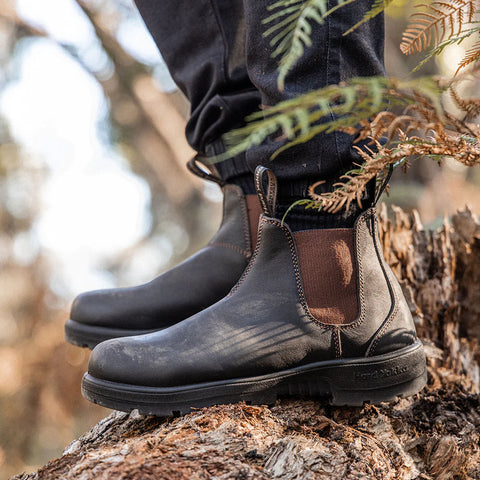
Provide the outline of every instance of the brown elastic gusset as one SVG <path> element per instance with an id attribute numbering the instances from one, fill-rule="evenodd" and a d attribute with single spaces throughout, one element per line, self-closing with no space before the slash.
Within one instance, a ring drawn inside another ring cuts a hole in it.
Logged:
<path id="1" fill-rule="evenodd" d="M 349 228 L 342 228 L 338 229 L 324 229 L 295 232 L 294 237 L 296 242 L 302 280 L 307 304 L 312 315 L 318 320 L 327 324 L 347 324 L 352 322 L 358 317 L 357 272 L 354 254 L 354 230 Z"/>
<path id="2" fill-rule="evenodd" d="M 262 212 L 261 206 L 257 195 L 249 194 L 245 196 L 246 198 L 249 222 L 251 238 L 251 243 L 252 253 L 254 250 L 256 245 L 259 221 L 259 217 Z"/>

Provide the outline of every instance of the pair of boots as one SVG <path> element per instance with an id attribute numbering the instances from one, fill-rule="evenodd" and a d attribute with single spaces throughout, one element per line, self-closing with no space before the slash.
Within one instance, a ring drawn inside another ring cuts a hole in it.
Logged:
<path id="1" fill-rule="evenodd" d="M 236 186 L 223 184 L 224 208 L 222 224 L 211 242 L 190 259 L 149 283 L 138 287 L 90 292 L 79 296 L 75 301 L 66 328 L 66 339 L 77 345 L 94 347 L 82 385 L 82 393 L 88 400 L 113 409 L 165 416 L 187 413 L 193 408 L 244 401 L 256 404 L 272 404 L 279 396 L 300 394 L 324 397 L 333 405 L 361 405 L 365 402 L 375 403 L 413 394 L 422 389 L 426 382 L 425 356 L 400 286 L 383 259 L 374 208 L 362 212 L 352 229 L 307 230 L 294 233 L 275 216 L 276 180 L 271 171 L 259 166 L 254 174 L 258 198 L 246 195 Z"/>

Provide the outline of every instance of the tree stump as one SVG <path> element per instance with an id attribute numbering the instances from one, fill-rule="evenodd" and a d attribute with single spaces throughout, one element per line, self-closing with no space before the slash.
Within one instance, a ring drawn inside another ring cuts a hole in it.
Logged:
<path id="1" fill-rule="evenodd" d="M 393 207 L 394 221 L 388 219 L 386 209 L 383 205 L 380 209 L 381 236 L 387 260 L 401 282 L 427 353 L 429 382 L 424 391 L 414 397 L 376 406 L 366 405 L 360 408 L 333 408 L 311 399 L 296 398 L 279 400 L 273 407 L 240 404 L 205 408 L 179 418 L 167 419 L 115 412 L 100 422 L 89 432 L 66 448 L 63 456 L 50 462 L 35 473 L 16 475 L 15 480 L 78 479 L 170 479 L 175 480 L 186 479 L 340 479 L 480 479 L 479 347 L 480 327 L 480 223 L 468 209 L 457 213 L 436 232 L 424 230 L 417 213 L 407 214 Z"/>

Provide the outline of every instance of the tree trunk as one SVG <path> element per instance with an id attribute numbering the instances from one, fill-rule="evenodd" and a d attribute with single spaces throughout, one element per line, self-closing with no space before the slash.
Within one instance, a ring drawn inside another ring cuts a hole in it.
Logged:
<path id="1" fill-rule="evenodd" d="M 173 479 L 366 479 L 480 479 L 479 347 L 480 326 L 480 224 L 468 209 L 458 213 L 437 232 L 424 231 L 416 213 L 409 215 L 394 207 L 394 222 L 388 220 L 386 210 L 383 206 L 380 210 L 381 236 L 387 260 L 401 281 L 427 352 L 429 377 L 427 389 L 414 397 L 376 406 L 366 405 L 361 408 L 332 408 L 310 399 L 295 398 L 281 400 L 273 407 L 239 404 L 206 408 L 180 418 L 166 419 L 114 412 L 66 449 L 63 456 L 50 462 L 35 473 L 19 475 L 14 479 Z"/>

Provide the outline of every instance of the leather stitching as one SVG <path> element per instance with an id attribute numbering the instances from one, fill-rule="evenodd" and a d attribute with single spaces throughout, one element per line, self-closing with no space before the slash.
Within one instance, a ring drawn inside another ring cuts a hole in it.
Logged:
<path id="1" fill-rule="evenodd" d="M 248 259 L 251 257 L 251 253 L 234 245 L 228 243 L 216 242 L 215 242 L 207 244 L 210 246 L 216 246 L 221 247 L 228 248 L 244 256 Z"/>
<path id="2" fill-rule="evenodd" d="M 263 191 L 261 180 L 261 176 L 259 175 L 255 175 L 255 181 L 256 189 L 258 193 L 258 195 L 262 208 L 264 214 L 269 214 L 269 210 L 267 205 Z"/>
<path id="3" fill-rule="evenodd" d="M 365 299 L 364 285 L 363 266 L 362 259 L 358 256 L 359 246 L 359 237 L 355 231 L 355 248 L 356 270 L 358 277 L 359 314 L 356 320 L 349 324 L 337 326 L 339 325 L 326 324 L 322 322 L 314 317 L 309 310 L 306 301 L 306 299 L 303 293 L 303 286 L 302 289 L 302 294 L 304 299 L 305 307 L 307 310 L 309 317 L 324 328 L 333 329 L 337 330 L 339 335 L 341 331 L 344 331 L 359 327 L 363 324 L 366 318 Z M 356 230 L 363 224 L 366 224 L 368 218 L 374 217 L 374 212 L 372 209 L 369 213 L 368 210 L 364 215 L 359 218 L 357 225 Z M 341 343 L 340 345 L 340 351 L 341 349 Z"/>
<path id="4" fill-rule="evenodd" d="M 337 330 L 339 337 L 341 331 L 347 331 L 359 327 L 365 322 L 366 318 L 364 283 L 362 259 L 358 256 L 359 244 L 360 243 L 359 236 L 355 233 L 355 255 L 357 262 L 357 270 L 359 282 L 359 301 L 360 313 L 358 318 L 350 324 L 340 326 L 323 323 L 315 318 L 309 310 L 303 290 L 303 286 L 301 280 L 301 276 L 296 253 L 294 241 L 289 230 L 278 221 L 271 219 L 264 219 L 265 222 L 278 226 L 285 232 L 290 246 L 292 261 L 295 273 L 298 292 L 302 306 L 308 318 L 323 329 L 327 329 L 333 331 Z M 356 229 L 363 223 L 366 224 L 372 217 L 376 223 L 375 213 L 375 209 L 371 208 L 360 217 L 357 224 Z M 341 341 L 339 341 L 339 349 L 341 353 Z M 388 278 L 386 281 L 388 287 Z"/>
<path id="5" fill-rule="evenodd" d="M 399 309 L 399 299 L 397 294 L 396 289 L 391 286 L 391 279 L 389 274 L 385 267 L 385 262 L 383 258 L 381 258 L 377 244 L 378 240 L 377 235 L 375 235 L 374 239 L 377 256 L 380 262 L 383 273 L 391 294 L 393 303 L 393 307 L 384 321 L 381 329 L 377 332 L 373 341 L 367 350 L 366 356 L 372 356 L 381 338 L 385 335 L 386 331 L 398 313 Z M 377 221 L 375 218 L 375 231 L 377 231 Z"/>
<path id="6" fill-rule="evenodd" d="M 239 199 L 241 206 L 241 210 L 243 222 L 243 226 L 245 241 L 245 249 L 248 253 L 250 257 L 252 252 L 251 245 L 251 236 L 252 236 L 250 223 L 249 222 L 248 211 L 244 194 L 236 189 L 236 193 Z"/>
<path id="7" fill-rule="evenodd" d="M 357 320 L 347 325 L 341 325 L 341 326 L 323 323 L 314 317 L 309 310 L 306 300 L 301 281 L 301 276 L 293 239 L 289 230 L 279 222 L 274 220 L 265 220 L 265 221 L 281 228 L 285 232 L 289 242 L 294 269 L 297 283 L 297 287 L 301 302 L 302 305 L 308 317 L 318 325 L 325 329 L 334 330 L 347 330 L 358 327 L 365 321 L 366 315 L 365 307 L 363 307 L 365 300 L 363 280 L 362 269 L 360 265 L 361 261 L 356 254 L 358 264 L 357 271 L 359 275 L 360 314 Z M 365 223 L 367 215 L 365 215 L 359 219 L 358 226 L 361 222 Z M 356 236 L 356 253 L 358 250 L 358 236 Z M 373 215 L 373 211 L 368 214 L 369 217 Z"/>
<path id="8" fill-rule="evenodd" d="M 301 276 L 296 253 L 295 248 L 295 244 L 291 234 L 288 228 L 287 228 L 278 221 L 271 219 L 265 219 L 264 222 L 269 223 L 278 227 L 282 229 L 286 235 L 289 244 L 291 255 L 295 276 L 297 288 L 301 304 L 304 310 L 307 317 L 320 327 L 333 331 L 337 329 L 337 326 L 333 325 L 325 324 L 317 320 L 309 311 L 302 285 Z"/>
<path id="9" fill-rule="evenodd" d="M 277 186 L 276 179 L 273 174 L 274 173 L 267 169 L 267 173 L 269 178 L 269 182 L 267 190 L 267 196 L 268 204 L 271 209 L 271 212 L 272 216 L 275 216 L 276 205 L 277 191 Z"/>
<path id="10" fill-rule="evenodd" d="M 359 293 L 360 313 L 358 319 L 350 324 L 341 326 L 323 323 L 315 318 L 309 310 L 304 293 L 298 261 L 296 253 L 295 244 L 290 230 L 277 220 L 263 217 L 260 223 L 259 233 L 256 247 L 253 255 L 247 267 L 242 276 L 230 293 L 229 296 L 236 291 L 254 265 L 254 260 L 258 253 L 261 242 L 264 224 L 268 223 L 278 227 L 284 232 L 288 241 L 292 260 L 299 299 L 306 316 L 316 325 L 325 330 L 329 330 L 333 333 L 336 332 L 335 346 L 337 355 L 341 355 L 341 350 L 340 332 L 359 327 L 365 321 L 366 315 L 363 270 L 362 260 L 357 254 L 359 247 L 359 238 L 356 234 L 355 252 L 357 263 L 357 272 L 359 280 Z M 368 219 L 375 218 L 374 209 L 372 208 L 359 218 L 357 225 L 357 229 L 362 223 L 366 223 Z"/>
<path id="11" fill-rule="evenodd" d="M 252 256 L 247 266 L 239 280 L 226 297 L 227 298 L 234 294 L 238 289 L 252 268 L 255 262 L 254 261 L 258 254 L 260 247 L 263 230 L 263 227 L 265 220 L 262 216 L 260 220 L 258 233 L 256 246 Z"/>
<path id="12" fill-rule="evenodd" d="M 358 253 L 360 245 L 359 235 L 357 233 L 360 226 L 367 223 L 367 219 L 375 218 L 375 214 L 373 209 L 369 210 L 359 218 L 355 231 L 355 245 L 354 254 L 356 262 L 356 270 L 358 281 L 359 314 L 359 315 L 351 324 L 339 325 L 326 324 L 317 319 L 313 315 L 309 310 L 305 299 L 305 303 L 309 316 L 324 328 L 333 329 L 337 329 L 340 342 L 340 332 L 356 328 L 362 325 L 366 319 L 365 298 L 365 290 L 362 258 L 359 257 Z M 341 349 L 341 341 L 340 343 L 340 351 Z"/>
<path id="13" fill-rule="evenodd" d="M 333 334 L 334 341 L 335 347 L 336 358 L 341 358 L 342 354 L 340 346 L 340 337 L 339 339 L 340 333 L 338 329 L 338 327 Z"/>
<path id="14" fill-rule="evenodd" d="M 251 237 L 250 232 L 248 216 L 248 211 L 246 205 L 245 197 L 243 193 L 240 188 L 234 185 L 227 185 L 227 189 L 228 188 L 234 192 L 237 196 L 239 200 L 241 209 L 242 223 L 243 230 L 245 243 L 245 252 L 246 250 L 250 256 L 251 252 L 250 243 L 251 243 L 250 238 Z"/>
<path id="15" fill-rule="evenodd" d="M 356 320 L 349 324 L 340 326 L 339 330 L 349 330 L 360 326 L 366 321 L 366 310 L 365 306 L 366 302 L 365 296 L 365 292 L 364 271 L 362 258 L 358 254 L 360 247 L 360 240 L 357 232 L 361 224 L 367 224 L 367 220 L 375 217 L 375 213 L 374 209 L 370 209 L 361 216 L 358 221 L 355 233 L 355 257 L 357 266 L 358 284 L 359 308 L 359 315 Z"/>
<path id="16" fill-rule="evenodd" d="M 245 248 L 243 249 L 233 244 L 220 242 L 209 242 L 208 245 L 213 246 L 219 246 L 231 249 L 249 258 L 250 258 L 252 254 L 250 244 L 250 232 L 247 208 L 244 195 L 240 188 L 234 185 L 225 185 L 222 190 L 229 190 L 235 193 L 239 200 L 241 209 L 242 223 L 242 227 L 245 243 Z M 226 215 L 226 201 L 223 205 L 223 211 L 222 222 L 219 229 L 220 230 L 224 224 Z"/>

